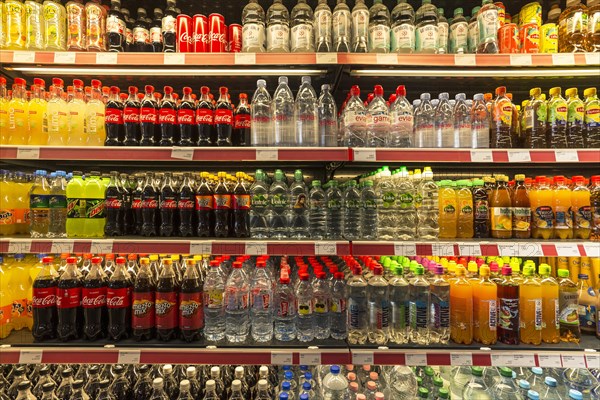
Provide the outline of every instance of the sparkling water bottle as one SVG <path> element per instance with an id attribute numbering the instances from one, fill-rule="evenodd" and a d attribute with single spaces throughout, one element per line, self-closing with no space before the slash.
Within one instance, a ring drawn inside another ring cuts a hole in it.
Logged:
<path id="1" fill-rule="evenodd" d="M 338 186 L 338 182 L 334 180 L 328 182 L 329 187 L 326 192 L 327 204 L 327 239 L 342 239 L 342 232 L 344 228 L 344 223 L 343 216 L 344 218 L 343 203 L 343 196 L 341 191 Z"/>
<path id="2" fill-rule="evenodd" d="M 352 44 L 351 51 L 354 53 L 368 53 L 368 40 L 369 18 L 369 10 L 365 4 L 365 0 L 356 0 L 354 7 L 352 10 Z"/>
<path id="3" fill-rule="evenodd" d="M 374 97 L 368 106 L 367 113 L 367 147 L 386 147 L 389 140 L 390 126 L 389 108 L 383 96 L 384 92 L 381 85 L 375 85 L 374 90 Z"/>
<path id="4" fill-rule="evenodd" d="M 274 0 L 272 5 L 267 9 L 267 32 L 266 36 L 267 52 L 290 52 L 290 39 L 289 14 L 288 9 L 282 4 L 282 0 Z"/>
<path id="5" fill-rule="evenodd" d="M 262 170 L 258 169 L 255 174 L 255 180 L 250 188 L 251 202 L 252 206 L 249 213 L 250 223 L 250 231 L 251 237 L 263 239 L 269 237 L 269 227 L 267 219 L 269 207 L 269 188 L 266 182 L 265 183 L 266 176 Z"/>
<path id="6" fill-rule="evenodd" d="M 224 299 L 225 307 L 225 336 L 228 341 L 234 343 L 244 342 L 247 338 L 250 326 L 249 315 L 249 284 L 243 272 L 241 262 L 237 261 L 233 263 L 233 269 L 226 282 L 225 287 Z"/>
<path id="7" fill-rule="evenodd" d="M 312 341 L 315 335 L 314 328 L 313 299 L 313 289 L 307 272 L 299 272 L 299 278 L 300 282 L 296 290 L 297 315 L 296 320 L 296 332 L 298 340 L 305 342 Z"/>
<path id="8" fill-rule="evenodd" d="M 316 52 L 328 52 L 332 51 L 332 13 L 327 3 L 327 0 L 320 0 L 315 10 L 314 15 L 315 46 Z"/>
<path id="9" fill-rule="evenodd" d="M 346 308 L 347 296 L 345 277 L 343 272 L 334 272 L 334 280 L 331 289 L 331 294 L 329 306 L 330 320 L 331 326 L 330 330 L 332 339 L 345 340 L 347 336 L 347 312 Z"/>
<path id="10" fill-rule="evenodd" d="M 293 95 L 288 85 L 288 78 L 283 76 L 278 79 L 279 84 L 273 96 L 272 104 L 271 108 L 274 134 L 274 146 L 291 146 L 295 144 L 294 135 L 295 135 L 294 118 L 295 103 Z"/>
<path id="11" fill-rule="evenodd" d="M 399 85 L 396 90 L 396 99 L 390 106 L 390 130 L 389 139 L 387 145 L 390 147 L 401 147 L 403 148 L 412 147 L 414 143 L 414 124 L 413 109 L 410 103 L 406 98 L 406 90 L 404 85 Z"/>
<path id="12" fill-rule="evenodd" d="M 267 220 L 269 224 L 269 229 L 270 237 L 281 239 L 288 237 L 288 232 L 287 213 L 289 201 L 289 193 L 288 188 L 284 180 L 284 173 L 280 170 L 276 170 L 275 175 L 275 179 L 269 189 L 269 207 Z"/>
<path id="13" fill-rule="evenodd" d="M 425 167 L 422 176 L 422 181 L 419 186 L 416 204 L 417 208 L 418 225 L 417 231 L 419 239 L 432 240 L 437 239 L 439 234 L 438 215 L 439 217 L 438 200 L 438 186 L 433 180 L 433 173 L 429 167 Z"/>
<path id="14" fill-rule="evenodd" d="M 290 186 L 290 210 L 289 223 L 290 237 L 297 239 L 305 239 L 309 238 L 309 220 L 308 215 L 309 211 L 307 201 L 307 188 L 304 182 L 303 174 L 301 170 L 296 170 L 294 174 L 294 181 Z"/>
<path id="15" fill-rule="evenodd" d="M 383 276 L 383 267 L 380 265 L 376 265 L 373 270 L 373 276 L 368 280 L 367 294 L 369 322 L 368 329 L 368 339 L 370 343 L 381 344 L 387 343 L 389 336 L 389 289 L 387 280 Z"/>
<path id="16" fill-rule="evenodd" d="M 416 30 L 415 34 L 416 42 L 416 53 L 423 53 L 436 54 L 438 43 L 438 31 L 437 27 L 438 23 L 438 14 L 437 9 L 431 2 L 431 0 L 422 0 L 422 5 L 416 11 Z"/>
<path id="17" fill-rule="evenodd" d="M 423 93 L 420 97 L 420 102 L 416 108 L 414 114 L 415 136 L 415 147 L 422 148 L 431 148 L 435 147 L 434 119 L 435 115 L 435 111 L 430 101 L 431 97 L 429 93 Z"/>
<path id="18" fill-rule="evenodd" d="M 429 283 L 424 276 L 424 270 L 422 266 L 417 266 L 414 271 L 415 277 L 409 281 L 409 326 L 410 342 L 425 345 L 429 344 L 429 330 L 428 326 L 429 318 L 430 296 Z"/>
<path id="19" fill-rule="evenodd" d="M 351 180 L 347 182 L 347 186 L 343 196 L 343 237 L 347 240 L 359 240 L 362 236 L 361 215 L 361 193 L 357 186 L 356 181 Z"/>
<path id="20" fill-rule="evenodd" d="M 374 189 L 374 183 L 370 180 L 362 182 L 364 186 L 361 191 L 361 199 L 360 222 L 362 239 L 373 240 L 378 237 L 378 197 L 376 192 Z"/>
<path id="21" fill-rule="evenodd" d="M 454 120 L 454 143 L 453 147 L 458 148 L 469 148 L 472 146 L 471 129 L 471 117 L 470 109 L 466 102 L 466 96 L 463 92 L 456 95 L 456 103 L 453 110 Z"/>
<path id="22" fill-rule="evenodd" d="M 413 53 L 415 50 L 415 13 L 413 7 L 405 0 L 398 0 L 398 4 L 394 8 L 391 13 L 392 26 L 391 31 L 391 52 L 398 53 Z"/>
<path id="23" fill-rule="evenodd" d="M 370 53 L 390 53 L 390 14 L 388 8 L 383 4 L 383 0 L 374 0 L 373 6 L 369 9 L 369 32 L 368 49 Z"/>
<path id="24" fill-rule="evenodd" d="M 325 193 L 321 187 L 321 182 L 318 180 L 312 180 L 312 187 L 309 194 L 309 221 L 311 238 L 323 240 L 327 234 L 327 198 Z"/>
<path id="25" fill-rule="evenodd" d="M 323 394 L 325 399 L 332 400 L 349 400 L 349 395 L 347 392 L 348 386 L 348 382 L 346 378 L 340 372 L 340 367 L 337 365 L 333 365 L 330 367 L 330 371 L 323 379 Z"/>
<path id="26" fill-rule="evenodd" d="M 308 76 L 303 76 L 301 85 L 296 96 L 294 116 L 296 127 L 294 145 L 301 146 L 319 146 L 318 128 L 319 124 L 317 119 L 318 115 L 317 100 L 315 89 L 311 85 L 311 78 Z"/>
<path id="27" fill-rule="evenodd" d="M 314 35 L 313 24 L 314 18 L 312 8 L 307 4 L 306 0 L 298 0 L 297 4 L 293 8 L 291 12 L 291 29 L 290 34 L 291 52 L 314 52 Z"/>
<path id="28" fill-rule="evenodd" d="M 318 145 L 322 147 L 333 147 L 337 145 L 337 139 L 338 135 L 337 128 L 337 117 L 338 113 L 335 101 L 331 94 L 329 85 L 326 84 L 321 86 L 321 94 L 318 100 Z"/>
<path id="29" fill-rule="evenodd" d="M 469 147 L 474 148 L 489 148 L 490 119 L 488 110 L 485 103 L 484 96 L 482 93 L 474 94 L 474 101 L 470 111 L 471 125 L 471 143 Z"/>
<path id="30" fill-rule="evenodd" d="M 343 120 L 344 132 L 343 145 L 350 147 L 366 147 L 366 131 L 367 113 L 363 102 L 360 98 L 360 88 L 356 85 L 351 88 L 351 97 L 348 101 L 344 110 L 342 118 Z"/>
<path id="31" fill-rule="evenodd" d="M 315 274 L 317 279 L 315 284 L 313 286 L 313 310 L 314 332 L 315 339 L 327 339 L 330 335 L 330 313 L 329 306 L 331 299 L 330 289 L 326 274 L 324 271 L 317 271 Z"/>
<path id="32" fill-rule="evenodd" d="M 396 190 L 397 196 L 396 200 L 397 218 L 395 229 L 395 237 L 404 240 L 412 240 L 416 238 L 417 216 L 415 202 L 416 191 L 413 182 L 409 177 L 406 167 L 402 167 L 399 174 L 396 183 Z"/>
<path id="33" fill-rule="evenodd" d="M 453 114 L 452 107 L 449 102 L 449 94 L 444 92 L 439 94 L 439 102 L 435 110 L 434 120 L 435 140 L 435 147 L 442 148 L 449 148 L 454 147 L 454 137 Z"/>
<path id="34" fill-rule="evenodd" d="M 444 54 L 448 53 L 448 45 L 449 27 L 448 20 L 444 17 L 444 8 L 437 8 L 438 14 L 438 33 L 437 54 Z"/>
<path id="35" fill-rule="evenodd" d="M 356 265 L 352 271 L 352 275 L 348 280 L 347 284 L 348 304 L 348 342 L 351 344 L 365 344 L 367 340 L 368 324 L 367 293 L 367 282 L 363 276 L 360 265 Z"/>
<path id="36" fill-rule="evenodd" d="M 263 259 L 256 262 L 256 269 L 250 286 L 251 302 L 252 302 L 250 314 L 251 318 L 251 331 L 252 337 L 255 341 L 260 342 L 271 341 L 273 334 L 273 283 L 270 276 L 266 270 L 266 263 Z"/>
<path id="37" fill-rule="evenodd" d="M 274 144 L 272 121 L 272 100 L 266 88 L 266 81 L 261 79 L 257 81 L 257 88 L 252 98 L 251 105 L 251 142 L 253 146 L 269 146 Z"/>
<path id="38" fill-rule="evenodd" d="M 333 11 L 332 19 L 333 19 L 332 27 L 333 31 L 333 52 L 349 52 L 350 50 L 352 22 L 352 18 L 349 7 L 346 3 L 346 0 L 337 0 L 337 3 Z"/>
<path id="39" fill-rule="evenodd" d="M 204 308 L 204 317 L 205 323 L 204 330 L 204 334 L 207 340 L 212 341 L 217 341 L 222 340 L 225 336 L 225 306 L 223 302 L 223 298 L 225 289 L 225 284 L 223 276 L 220 271 L 219 263 L 216 259 L 210 262 L 210 267 L 203 285 L 203 292 L 205 297 Z"/>
<path id="40" fill-rule="evenodd" d="M 384 166 L 381 172 L 381 176 L 377 186 L 378 201 L 377 210 L 378 238 L 384 240 L 393 240 L 395 237 L 395 231 L 397 224 L 397 213 L 396 188 L 388 167 Z"/>
<path id="41" fill-rule="evenodd" d="M 296 339 L 296 325 L 295 321 L 296 317 L 296 298 L 290 280 L 287 269 L 282 269 L 278 284 L 275 289 L 273 297 L 274 311 L 274 335 L 276 340 L 285 341 L 290 341 Z"/>
<path id="42" fill-rule="evenodd" d="M 249 1 L 242 11 L 242 52 L 250 52 L 254 53 L 266 51 L 265 22 L 265 14 L 264 10 L 260 5 L 257 0 L 249 0 Z"/>

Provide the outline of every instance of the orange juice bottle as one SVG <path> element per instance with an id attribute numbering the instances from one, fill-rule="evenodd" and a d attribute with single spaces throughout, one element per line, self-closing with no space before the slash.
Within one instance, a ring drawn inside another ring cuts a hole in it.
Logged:
<path id="1" fill-rule="evenodd" d="M 498 175 L 496 178 L 497 186 L 492 191 L 490 198 L 491 230 L 491 236 L 494 238 L 511 238 L 512 234 L 512 203 L 509 189 L 507 185 L 508 181 L 507 177 L 503 175 Z"/>
<path id="2" fill-rule="evenodd" d="M 585 184 L 585 178 L 582 176 L 574 176 L 572 180 L 575 186 L 571 194 L 571 205 L 574 219 L 573 224 L 574 238 L 579 239 L 589 239 L 591 232 L 591 212 L 590 191 Z"/>
<path id="3" fill-rule="evenodd" d="M 568 257 L 567 267 L 569 271 L 572 280 L 577 284 L 579 281 L 578 277 L 581 273 L 585 273 L 581 270 L 581 258 L 579 257 Z"/>
<path id="4" fill-rule="evenodd" d="M 555 215 L 554 238 L 563 239 L 573 239 L 573 220 L 571 212 L 571 208 L 572 204 L 571 199 L 571 189 L 567 186 L 565 178 L 561 176 L 554 177 L 555 186 L 553 196 L 553 208 Z"/>
<path id="5" fill-rule="evenodd" d="M 465 273 L 465 268 L 462 266 L 458 266 L 456 272 L 457 278 L 450 283 L 450 332 L 451 340 L 456 343 L 467 344 L 471 344 L 473 339 L 473 287 L 466 278 Z"/>
<path id="6" fill-rule="evenodd" d="M 553 204 L 553 192 L 549 185 L 549 180 L 545 177 L 541 176 L 536 178 L 536 184 L 533 190 L 529 191 L 530 202 L 532 214 L 532 238 L 537 239 L 550 239 L 553 234 L 554 219 Z"/>
<path id="7" fill-rule="evenodd" d="M 551 267 L 547 264 L 541 264 L 539 267 L 539 272 L 541 276 L 542 300 L 542 340 L 546 343 L 557 343 L 560 341 L 559 318 L 559 286 L 557 281 L 551 275 Z"/>
<path id="8" fill-rule="evenodd" d="M 31 145 L 46 145 L 48 140 L 47 111 L 47 103 L 45 99 L 45 81 L 39 78 L 35 78 L 32 88 L 33 97 L 29 102 L 29 126 L 30 132 L 28 144 Z"/>
<path id="9" fill-rule="evenodd" d="M 523 272 L 525 277 L 521 284 L 519 294 L 519 316 L 520 320 L 519 324 L 520 342 L 527 344 L 540 345 L 542 338 L 542 288 L 540 283 L 533 275 L 534 268 L 530 267 L 526 267 Z"/>
<path id="10" fill-rule="evenodd" d="M 497 339 L 496 329 L 497 323 L 497 285 L 490 278 L 490 269 L 487 265 L 482 265 L 479 270 L 480 280 L 473 287 L 473 306 L 474 328 L 473 332 L 474 340 L 483 344 L 495 344 Z"/>
<path id="11" fill-rule="evenodd" d="M 443 180 L 438 184 L 439 188 L 438 200 L 439 204 L 439 217 L 438 221 L 439 227 L 439 238 L 448 239 L 456 238 L 457 232 L 457 199 L 455 190 L 452 186 L 452 182 L 448 180 Z"/>
<path id="12" fill-rule="evenodd" d="M 6 85 L 6 78 L 0 76 L 0 145 L 8 144 L 9 113 L 8 108 L 9 100 L 7 96 Z"/>
<path id="13" fill-rule="evenodd" d="M 516 184 L 515 189 L 512 193 L 512 238 L 526 239 L 531 237 L 531 214 L 530 197 L 524 183 L 525 181 L 525 175 L 521 174 L 517 174 L 515 177 Z"/>

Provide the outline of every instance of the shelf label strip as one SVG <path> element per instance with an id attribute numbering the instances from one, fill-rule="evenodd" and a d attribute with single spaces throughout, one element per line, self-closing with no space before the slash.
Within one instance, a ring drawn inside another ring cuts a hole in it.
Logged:
<path id="1" fill-rule="evenodd" d="M 471 162 L 493 162 L 493 154 L 491 150 L 471 150 L 470 153 L 471 158 Z"/>
<path id="2" fill-rule="evenodd" d="M 234 62 L 236 65 L 243 64 L 248 65 L 252 65 L 256 64 L 256 53 L 234 53 Z"/>
<path id="3" fill-rule="evenodd" d="M 194 149 L 192 148 L 183 147 L 179 148 L 176 147 L 172 149 L 171 154 L 171 158 L 191 161 L 194 157 Z"/>
<path id="4" fill-rule="evenodd" d="M 472 354 L 470 353 L 451 353 L 450 356 L 451 365 L 454 366 L 471 366 L 473 365 L 473 361 Z"/>
<path id="5" fill-rule="evenodd" d="M 579 162 L 579 158 L 577 150 L 555 150 L 555 158 L 556 162 Z"/>
<path id="6" fill-rule="evenodd" d="M 544 368 L 562 368 L 562 360 L 560 355 L 558 354 L 542 354 L 538 355 L 538 366 Z"/>
<path id="7" fill-rule="evenodd" d="M 352 363 L 356 365 L 373 365 L 374 363 L 374 352 L 370 351 L 352 351 Z"/>
<path id="8" fill-rule="evenodd" d="M 113 247 L 114 241 L 109 239 L 104 239 L 106 240 L 92 240 L 91 245 L 90 252 L 93 254 L 108 254 L 113 252 Z"/>
<path id="9" fill-rule="evenodd" d="M 54 63 L 59 64 L 75 64 L 76 58 L 76 53 L 74 52 L 55 52 L 54 55 Z"/>
<path id="10" fill-rule="evenodd" d="M 17 159 L 39 159 L 40 155 L 40 148 L 38 147 L 18 147 L 17 150 Z"/>
<path id="11" fill-rule="evenodd" d="M 201 254 L 199 255 L 206 254 L 211 254 L 212 252 L 212 242 L 210 241 L 191 241 L 190 244 L 190 254 L 196 255 Z"/>
<path id="12" fill-rule="evenodd" d="M 163 61 L 164 65 L 179 65 L 177 66 L 185 65 L 186 56 L 185 53 L 164 53 L 164 59 Z"/>
<path id="13" fill-rule="evenodd" d="M 416 244 L 412 243 L 407 243 L 398 242 L 394 243 L 394 255 L 411 256 L 416 256 Z"/>
<path id="14" fill-rule="evenodd" d="M 293 354 L 292 352 L 282 351 L 272 351 L 271 354 L 271 364 L 276 365 L 292 365 L 293 363 Z"/>
<path id="15" fill-rule="evenodd" d="M 19 364 L 40 364 L 42 361 L 43 350 L 20 350 L 19 359 Z"/>
<path id="16" fill-rule="evenodd" d="M 15 253 L 30 253 L 31 249 L 31 240 L 27 239 L 11 239 L 9 242 L 8 249 L 8 253 L 14 254 Z"/>
<path id="17" fill-rule="evenodd" d="M 324 241 L 322 242 L 315 242 L 314 247 L 315 245 L 315 254 L 318 255 L 336 255 L 337 253 L 337 246 L 336 242 L 332 242 Z"/>
<path id="18" fill-rule="evenodd" d="M 35 52 L 31 51 L 14 51 L 13 54 L 13 63 L 34 63 L 35 61 Z"/>
<path id="19" fill-rule="evenodd" d="M 405 353 L 405 364 L 408 366 L 428 366 L 427 355 L 426 353 Z"/>
<path id="20" fill-rule="evenodd" d="M 141 351 L 139 350 L 119 350 L 118 355 L 118 359 L 117 363 L 120 364 L 138 364 L 140 363 Z"/>
<path id="21" fill-rule="evenodd" d="M 321 354 L 319 351 L 313 352 L 309 350 L 308 351 L 302 352 L 299 355 L 299 361 L 300 365 L 321 365 Z"/>

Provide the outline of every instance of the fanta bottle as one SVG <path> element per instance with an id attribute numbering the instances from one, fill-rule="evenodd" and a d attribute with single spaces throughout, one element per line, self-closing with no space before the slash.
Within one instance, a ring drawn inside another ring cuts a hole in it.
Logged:
<path id="1" fill-rule="evenodd" d="M 32 92 L 33 96 L 29 103 L 29 136 L 28 145 L 46 145 L 48 141 L 47 103 L 45 99 L 45 81 L 39 78 L 35 78 L 32 88 Z"/>
<path id="2" fill-rule="evenodd" d="M 0 178 L 0 236 L 8 236 L 13 235 L 16 231 L 15 220 L 14 222 L 15 206 L 14 202 L 15 200 L 13 191 L 14 189 L 14 185 L 7 170 L 2 170 Z"/>
<path id="3" fill-rule="evenodd" d="M 29 234 L 30 220 L 30 202 L 29 193 L 33 184 L 34 183 L 29 181 L 23 172 L 17 171 L 14 175 L 13 182 L 14 186 L 15 208 L 14 213 L 15 233 L 20 234 Z"/>
<path id="4" fill-rule="evenodd" d="M 585 184 L 585 178 L 582 176 L 574 176 L 572 180 L 575 186 L 571 194 L 571 203 L 573 218 L 574 218 L 573 223 L 574 238 L 579 239 L 589 239 L 591 232 L 591 212 L 590 191 Z"/>
<path id="5" fill-rule="evenodd" d="M 8 144 L 8 133 L 9 121 L 8 106 L 9 102 L 7 97 L 6 86 L 6 80 L 4 77 L 0 77 L 0 145 Z"/>
<path id="6" fill-rule="evenodd" d="M 29 134 L 28 127 L 28 103 L 26 99 L 26 90 L 25 86 L 26 82 L 23 78 L 15 78 L 14 82 L 12 99 L 9 101 L 8 108 L 9 125 L 8 126 L 8 144 L 15 145 L 22 145 L 27 144 Z"/>
<path id="7" fill-rule="evenodd" d="M 102 99 L 101 85 L 101 81 L 93 79 L 92 81 L 91 94 L 91 99 L 87 102 L 85 114 L 86 132 L 87 140 L 83 145 L 92 146 L 103 146 L 106 139 L 105 122 L 105 105 Z"/>
<path id="8" fill-rule="evenodd" d="M 438 222 L 439 226 L 439 238 L 449 239 L 450 238 L 456 238 L 457 230 L 457 199 L 455 191 L 450 180 L 444 180 L 438 183 L 439 189 L 438 199 L 439 203 L 439 218 Z"/>
<path id="9" fill-rule="evenodd" d="M 85 215 L 86 209 L 84 197 L 84 188 L 85 184 L 82 175 L 82 171 L 73 171 L 73 178 L 68 183 L 66 188 L 67 204 L 67 209 L 66 232 L 68 237 L 84 237 Z"/>
<path id="10" fill-rule="evenodd" d="M 25 8 L 23 2 L 19 0 L 7 0 L 4 2 L 5 24 L 5 48 L 12 50 L 21 50 L 25 48 L 26 35 L 25 24 L 25 17 L 26 19 Z"/>
<path id="11" fill-rule="evenodd" d="M 549 179 L 543 176 L 538 176 L 536 179 L 536 185 L 529 193 L 532 216 L 532 227 L 531 231 L 533 239 L 550 239 L 553 234 L 554 225 L 553 196 L 553 192 L 549 185 Z"/>
<path id="12" fill-rule="evenodd" d="M 83 81 L 78 79 L 73 79 L 73 98 L 68 103 L 69 125 L 69 134 L 67 140 L 67 146 L 82 146 L 86 144 L 87 140 L 85 132 L 85 120 L 86 104 L 84 100 L 84 88 Z"/>
<path id="13" fill-rule="evenodd" d="M 53 84 L 51 88 L 51 97 L 47 105 L 48 131 L 48 145 L 55 146 L 62 146 L 66 144 L 68 135 L 69 128 L 68 107 L 66 101 L 62 98 L 63 90 L 63 80 L 58 78 L 53 78 Z"/>
<path id="14" fill-rule="evenodd" d="M 97 171 L 92 171 L 90 177 L 86 178 L 84 190 L 84 201 L 86 205 L 86 212 L 84 230 L 84 237 L 104 237 L 105 214 L 104 210 L 105 198 L 105 192 L 106 188 L 100 178 L 100 173 Z"/>
<path id="15" fill-rule="evenodd" d="M 27 300 L 28 294 L 31 290 L 29 283 L 29 273 L 24 254 L 15 254 L 13 263 L 9 268 L 10 273 L 9 284 L 14 295 L 13 300 L 12 312 L 13 324 L 13 330 L 19 330 L 27 326 Z"/>
<path id="16" fill-rule="evenodd" d="M 13 295 L 10 283 L 10 272 L 4 258 L 0 255 L 0 339 L 6 338 L 11 332 L 14 329 L 13 324 L 12 312 L 13 308 Z"/>
<path id="17" fill-rule="evenodd" d="M 554 179 L 555 187 L 553 193 L 553 208 L 555 215 L 554 238 L 563 239 L 573 239 L 573 220 L 571 210 L 572 205 L 571 196 L 571 190 L 566 184 L 565 178 L 561 176 L 556 176 Z"/>

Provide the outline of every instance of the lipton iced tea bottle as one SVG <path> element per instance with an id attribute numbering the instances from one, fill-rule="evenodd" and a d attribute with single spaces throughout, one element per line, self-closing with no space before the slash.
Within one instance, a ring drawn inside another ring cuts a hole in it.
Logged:
<path id="1" fill-rule="evenodd" d="M 546 343 L 557 343 L 560 341 L 559 310 L 559 285 L 555 278 L 551 276 L 551 267 L 547 264 L 541 264 L 539 267 L 539 273 L 541 277 L 542 299 L 542 341 Z"/>
<path id="2" fill-rule="evenodd" d="M 566 4 L 566 8 L 561 14 L 559 18 L 559 53 L 585 52 L 585 38 L 587 33 L 588 23 L 588 8 L 578 0 L 567 0 Z"/>
<path id="3" fill-rule="evenodd" d="M 584 140 L 587 148 L 596 148 L 600 147 L 600 101 L 598 98 L 596 88 L 588 88 L 584 90 L 584 99 L 585 97 L 584 110 L 585 114 L 584 118 L 585 128 Z"/>
<path id="4" fill-rule="evenodd" d="M 524 109 L 525 133 L 525 147 L 534 149 L 537 148 L 547 148 L 546 137 L 546 131 L 547 109 L 546 103 L 541 96 L 541 88 L 534 88 L 530 90 L 530 98 L 529 102 Z"/>
<path id="5" fill-rule="evenodd" d="M 540 283 L 533 275 L 535 268 L 531 266 L 526 266 L 523 271 L 524 279 L 520 286 L 519 294 L 519 330 L 521 343 L 539 345 L 542 339 L 542 288 Z"/>
<path id="6" fill-rule="evenodd" d="M 577 286 L 569 277 L 569 271 L 565 269 L 558 269 L 559 285 L 559 305 L 560 309 L 559 314 L 560 338 L 562 342 L 572 342 L 579 343 L 580 339 L 580 331 L 578 309 L 578 291 Z"/>
<path id="7" fill-rule="evenodd" d="M 439 218 L 438 222 L 439 226 L 439 238 L 443 239 L 456 238 L 457 228 L 457 200 L 455 191 L 452 186 L 452 182 L 448 180 L 444 180 L 438 184 L 439 188 L 438 200 L 439 204 Z"/>
<path id="8" fill-rule="evenodd" d="M 529 195 L 524 183 L 526 175 L 520 174 L 515 175 L 516 184 L 512 194 L 512 238 L 526 239 L 531 237 L 531 208 Z"/>
<path id="9" fill-rule="evenodd" d="M 600 175 L 596 175 L 591 177 L 590 203 L 591 207 L 591 230 L 590 239 L 596 241 L 600 240 Z"/>
<path id="10" fill-rule="evenodd" d="M 490 148 L 496 148 L 506 149 L 512 147 L 511 134 L 513 115 L 513 106 L 511 101 L 506 96 L 506 87 L 501 86 L 496 89 L 496 98 L 493 103 L 492 108 L 492 114 L 491 135 Z"/>
<path id="11" fill-rule="evenodd" d="M 578 96 L 577 88 L 568 88 L 565 93 L 567 96 L 567 135 L 569 146 L 575 148 L 584 148 L 584 117 L 585 113 L 583 101 Z"/>
<path id="12" fill-rule="evenodd" d="M 473 183 L 474 223 L 474 237 L 479 238 L 485 238 L 489 237 L 490 233 L 489 206 L 488 194 L 484 186 L 484 181 L 480 179 L 475 179 Z"/>
<path id="13" fill-rule="evenodd" d="M 498 175 L 496 178 L 497 186 L 492 191 L 490 198 L 491 231 L 491 237 L 496 238 L 511 238 L 512 234 L 512 203 L 509 189 L 507 185 L 508 179 L 505 175 Z"/>
<path id="14" fill-rule="evenodd" d="M 567 120 L 567 102 L 561 95 L 561 87 L 555 87 L 550 89 L 549 94 L 552 96 L 548 102 L 547 125 L 547 142 L 549 148 L 567 148 L 567 138 L 566 134 Z"/>
<path id="15" fill-rule="evenodd" d="M 561 176 L 556 176 L 554 179 L 555 187 L 553 193 L 553 208 L 555 215 L 554 238 L 563 239 L 573 239 L 573 219 L 571 205 L 572 207 L 571 196 L 571 190 L 566 184 L 565 178 Z"/>

